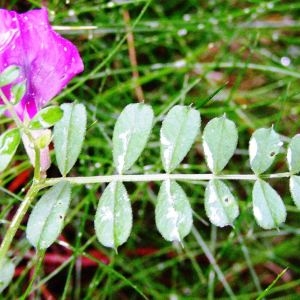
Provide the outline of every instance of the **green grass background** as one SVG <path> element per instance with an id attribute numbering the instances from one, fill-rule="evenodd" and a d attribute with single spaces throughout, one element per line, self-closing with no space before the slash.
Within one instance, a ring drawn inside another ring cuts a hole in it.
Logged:
<path id="1" fill-rule="evenodd" d="M 136 83 L 142 86 L 146 102 L 154 108 L 156 122 L 146 149 L 130 172 L 143 174 L 162 172 L 159 149 L 159 130 L 163 116 L 170 107 L 177 103 L 192 105 L 200 110 L 203 127 L 211 118 L 225 114 L 238 125 L 239 137 L 238 149 L 224 172 L 239 174 L 250 173 L 247 150 L 250 135 L 256 128 L 273 126 L 286 142 L 299 131 L 300 66 L 300 3 L 296 1 L 213 1 L 186 0 L 178 1 L 108 1 L 92 0 L 0 1 L 1 7 L 23 11 L 43 5 L 48 7 L 53 26 L 71 26 L 59 32 L 77 45 L 84 61 L 85 71 L 72 81 L 68 86 L 53 102 L 59 103 L 77 101 L 86 105 L 88 112 L 88 129 L 83 151 L 71 175 L 82 176 L 113 174 L 111 144 L 112 132 L 117 116 L 126 105 L 137 101 L 135 90 Z M 271 180 L 272 185 L 283 198 L 288 212 L 287 222 L 278 230 L 263 230 L 257 226 L 252 215 L 251 196 L 252 182 L 228 182 L 239 202 L 240 215 L 233 228 L 218 229 L 209 223 L 204 211 L 203 198 L 206 182 L 182 182 L 194 211 L 194 230 L 184 241 L 184 247 L 164 241 L 155 228 L 154 209 L 159 183 L 126 184 L 134 210 L 133 231 L 127 243 L 119 248 L 117 256 L 112 250 L 101 247 L 94 236 L 93 221 L 97 202 L 105 186 L 100 184 L 74 187 L 71 208 L 67 216 L 63 234 L 73 254 L 60 265 L 50 265 L 42 260 L 40 270 L 34 274 L 30 271 L 37 262 L 36 256 L 28 257 L 30 247 L 25 238 L 24 227 L 20 229 L 10 253 L 22 271 L 15 278 L 3 295 L 4 299 L 21 299 L 30 283 L 29 292 L 33 293 L 32 299 L 42 299 L 46 288 L 57 299 L 234 299 L 255 299 L 265 295 L 261 292 L 273 284 L 267 291 L 266 299 L 300 299 L 299 212 L 292 203 L 288 190 L 288 180 Z M 29 166 L 21 149 L 16 157 L 20 163 L 0 175 L 1 235 L 5 233 L 5 225 L 23 198 L 24 189 L 12 194 L 7 191 L 8 183 Z M 195 145 L 176 172 L 187 173 L 207 173 L 200 136 Z M 123 15 L 125 10 L 130 14 L 139 74 L 138 83 L 133 80 Z M 80 261 L 83 256 L 90 257 L 90 250 L 97 250 L 109 257 L 111 262 L 108 266 L 93 257 L 98 267 L 82 268 Z M 283 150 L 269 172 L 283 172 L 287 169 Z M 60 242 L 49 249 L 48 253 L 60 255 L 66 247 Z M 152 254 L 142 255 L 136 250 L 145 248 L 156 249 Z M 0 122 L 1 130 L 6 128 L 10 121 L 2 118 Z M 55 165 L 49 172 L 49 177 L 58 175 Z M 95 25 L 95 29 L 74 28 Z M 286 273 L 277 278 L 286 267 Z"/>

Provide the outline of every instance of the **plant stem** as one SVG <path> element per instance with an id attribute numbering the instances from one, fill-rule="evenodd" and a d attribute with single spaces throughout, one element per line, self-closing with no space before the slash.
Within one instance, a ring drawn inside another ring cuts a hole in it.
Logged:
<path id="1" fill-rule="evenodd" d="M 260 176 L 253 174 L 232 174 L 226 175 L 204 174 L 168 174 L 164 173 L 160 174 L 152 174 L 130 175 L 104 175 L 100 176 L 80 177 L 73 177 L 53 178 L 45 180 L 42 187 L 52 186 L 56 184 L 61 181 L 67 181 L 74 184 L 83 184 L 104 183 L 108 183 L 113 181 L 132 182 L 138 182 L 161 181 L 171 179 L 171 180 L 204 181 L 213 179 L 230 180 L 245 180 L 254 181 L 259 178 L 263 179 L 282 178 L 287 178 L 292 175 L 288 172 L 284 172 L 286 173 L 268 174 L 260 175 Z"/>
<path id="2" fill-rule="evenodd" d="M 33 182 L 25 197 L 23 202 L 22 202 L 12 220 L 0 246 L 0 269 L 1 271 L 2 264 L 5 258 L 10 247 L 12 241 L 16 233 L 20 226 L 21 222 L 29 207 L 32 202 L 41 188 L 40 184 L 36 182 Z"/>

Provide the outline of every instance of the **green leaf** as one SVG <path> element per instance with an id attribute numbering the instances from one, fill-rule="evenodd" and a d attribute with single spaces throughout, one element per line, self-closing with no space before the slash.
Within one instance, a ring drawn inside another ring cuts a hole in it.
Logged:
<path id="1" fill-rule="evenodd" d="M 38 249 L 46 249 L 54 243 L 57 238 L 62 231 L 64 219 L 67 211 L 69 207 L 71 196 L 71 188 L 70 183 L 64 181 L 58 183 L 47 191 L 36 204 L 33 209 L 30 215 L 27 225 L 26 232 L 27 238 L 34 247 Z"/>
<path id="2" fill-rule="evenodd" d="M 281 223 L 285 222 L 286 218 L 286 210 L 283 202 L 281 198 L 277 192 L 266 182 L 260 179 L 255 182 L 252 193 L 253 201 L 253 210 L 254 216 L 259 226 L 265 229 L 270 229 L 277 228 Z"/>
<path id="3" fill-rule="evenodd" d="M 227 164 L 230 159 L 233 155 L 236 149 L 238 140 L 238 133 L 235 125 L 232 121 L 227 119 L 225 115 L 221 117 L 215 118 L 210 121 L 206 126 L 203 133 L 203 144 L 204 152 L 207 164 L 210 170 L 215 174 L 217 174 L 222 171 Z"/>
<path id="4" fill-rule="evenodd" d="M 167 180 L 163 182 L 158 195 L 158 199 L 155 210 L 155 215 L 156 225 L 159 231 L 164 238 L 168 241 L 175 241 L 182 242 L 183 238 L 190 232 L 192 225 L 192 210 L 189 202 L 185 193 L 179 184 L 174 181 Z"/>
<path id="5" fill-rule="evenodd" d="M 52 127 L 55 124 L 62 119 L 63 115 L 63 111 L 60 107 L 56 106 L 49 106 L 39 111 L 37 115 L 30 121 L 29 125 L 30 129 L 44 129 Z"/>
<path id="6" fill-rule="evenodd" d="M 261 128 L 257 130 L 253 133 L 249 143 L 249 148 L 250 162 L 251 168 L 256 174 L 260 174 L 267 170 L 272 164 L 282 145 L 279 135 L 274 131 L 273 127 L 269 128 Z"/>
<path id="7" fill-rule="evenodd" d="M 10 162 L 14 155 L 17 149 L 20 142 L 20 135 L 19 130 L 16 128 L 7 131 L 3 133 L 0 137 L 0 172 L 1 172 L 6 169 L 6 168 Z"/>
<path id="8" fill-rule="evenodd" d="M 55 124 L 54 129 L 54 135 L 53 137 L 55 149 L 56 159 L 60 172 L 64 177 L 69 172 L 76 162 L 81 151 L 86 131 L 87 114 L 84 105 L 72 103 L 73 104 L 66 104 L 60 105 L 63 111 L 63 115 L 62 119 Z"/>
<path id="9" fill-rule="evenodd" d="M 95 227 L 96 235 L 101 244 L 107 247 L 113 248 L 116 250 L 118 246 L 119 246 L 126 242 L 130 234 L 132 226 L 132 212 L 130 200 L 127 193 L 125 187 L 122 182 L 111 182 L 106 188 L 101 197 L 97 208 L 94 225 Z"/>
<path id="10" fill-rule="evenodd" d="M 18 83 L 12 86 L 11 90 L 12 94 L 12 98 L 11 101 L 13 105 L 17 104 L 22 99 L 26 92 L 26 81 L 25 81 Z"/>
<path id="11" fill-rule="evenodd" d="M 113 160 L 119 174 L 121 174 L 132 166 L 141 154 L 149 137 L 153 123 L 153 112 L 151 106 L 140 103 L 138 104 L 131 104 L 127 105 L 120 115 L 115 125 L 113 135 Z"/>
<path id="12" fill-rule="evenodd" d="M 211 223 L 217 226 L 222 227 L 229 225 L 233 225 L 234 220 L 238 217 L 239 213 L 239 208 L 237 202 L 234 197 L 225 183 L 220 180 L 212 179 L 208 184 L 205 191 L 205 197 L 204 201 L 206 213 Z"/>
<path id="13" fill-rule="evenodd" d="M 2 267 L 0 267 L 0 293 L 9 285 L 13 278 L 14 273 L 15 269 L 15 265 L 9 260 L 7 259 L 6 258 L 2 264 Z"/>
<path id="14" fill-rule="evenodd" d="M 292 197 L 293 200 L 297 208 L 300 209 L 300 176 L 292 175 L 290 178 L 290 189 Z"/>
<path id="15" fill-rule="evenodd" d="M 287 157 L 288 165 L 290 172 L 294 173 L 295 174 L 300 172 L 300 134 L 296 134 L 291 140 L 288 147 L 287 152 Z"/>
<path id="16" fill-rule="evenodd" d="M 4 86 L 6 86 L 10 84 L 18 78 L 20 74 L 20 68 L 16 66 L 12 65 L 10 66 L 9 66 L 0 73 L 0 88 Z"/>
<path id="17" fill-rule="evenodd" d="M 196 137 L 199 131 L 201 119 L 198 111 L 190 107 L 180 105 L 176 105 L 170 110 L 163 121 L 160 133 L 161 151 L 161 156 L 164 169 L 168 173 L 172 172 L 181 162 L 187 154 L 195 140 Z"/>

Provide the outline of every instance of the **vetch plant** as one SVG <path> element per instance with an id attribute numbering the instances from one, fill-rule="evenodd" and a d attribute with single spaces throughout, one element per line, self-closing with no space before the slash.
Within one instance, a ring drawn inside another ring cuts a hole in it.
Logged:
<path id="1" fill-rule="evenodd" d="M 51 141 L 51 132 L 48 128 L 54 125 L 62 116 L 62 109 L 55 107 L 49 107 L 42 109 L 54 96 L 58 94 L 73 77 L 83 70 L 83 63 L 75 46 L 52 30 L 48 20 L 48 14 L 46 9 L 33 10 L 23 14 L 0 9 L 0 100 L 1 112 L 8 116 L 12 117 L 17 127 L 2 133 L 0 137 L 0 168 L 1 172 L 8 166 L 22 138 L 24 146 L 31 162 L 35 168 L 34 181 L 12 222 L 2 242 L 0 250 L 0 273 L 12 274 L 12 263 L 5 258 L 11 242 L 21 222 L 24 215 L 37 194 L 46 171 L 51 164 L 48 147 Z M 0 290 L 3 290 L 13 276 L 7 275 L 1 281 Z M 35 229 L 40 224 L 34 224 Z M 41 226 L 45 230 L 46 226 Z M 63 216 L 60 212 L 59 217 Z"/>
<path id="2" fill-rule="evenodd" d="M 173 106 L 165 116 L 160 129 L 160 159 L 165 173 L 149 174 L 127 174 L 142 154 L 151 133 L 154 122 L 154 114 L 151 106 L 143 103 L 127 105 L 118 118 L 113 131 L 112 144 L 113 164 L 117 174 L 102 176 L 80 177 L 68 177 L 80 154 L 85 139 L 87 123 L 87 113 L 84 105 L 80 103 L 65 103 L 60 106 L 45 106 L 68 82 L 72 77 L 83 70 L 83 65 L 75 46 L 58 35 L 52 30 L 48 22 L 46 9 L 42 9 L 20 14 L 0 9 L 0 19 L 5 21 L 0 24 L 0 78 L 0 98 L 4 113 L 14 120 L 16 127 L 8 130 L 0 135 L 0 171 L 6 169 L 14 156 L 21 140 L 34 167 L 34 179 L 15 215 L 9 225 L 0 247 L 0 291 L 4 290 L 11 280 L 14 272 L 14 263 L 8 256 L 10 245 L 21 223 L 31 204 L 33 205 L 26 228 L 26 235 L 29 242 L 37 251 L 44 250 L 54 243 L 63 229 L 64 223 L 72 197 L 72 185 L 108 183 L 99 200 L 95 213 L 94 224 L 95 234 L 101 244 L 115 250 L 129 239 L 132 227 L 133 219 L 130 197 L 123 182 L 162 181 L 157 197 L 155 209 L 155 220 L 158 231 L 166 241 L 183 243 L 183 239 L 191 232 L 193 221 L 193 208 L 184 190 L 178 182 L 182 180 L 207 181 L 204 198 L 204 206 L 207 216 L 212 223 L 219 227 L 232 226 L 239 214 L 238 202 L 234 193 L 225 180 L 249 180 L 254 181 L 252 192 L 253 214 L 258 225 L 266 229 L 279 228 L 286 218 L 286 209 L 280 196 L 266 180 L 273 178 L 290 178 L 290 188 L 292 197 L 296 205 L 300 208 L 300 165 L 299 161 L 300 149 L 300 135 L 294 136 L 288 146 L 287 152 L 288 172 L 275 174 L 265 174 L 272 164 L 283 145 L 280 137 L 273 127 L 257 129 L 252 135 L 249 144 L 249 158 L 252 174 L 228 174 L 223 172 L 236 150 L 238 142 L 238 131 L 236 125 L 224 115 L 210 120 L 204 128 L 202 138 L 203 151 L 210 174 L 179 174 L 174 172 L 188 154 L 200 133 L 201 121 L 200 112 L 191 106 L 179 105 Z M 58 178 L 47 178 L 47 170 L 50 165 L 49 145 L 53 141 L 56 163 L 62 176 Z M 44 84 L 51 81 L 51 86 L 45 90 Z M 43 193 L 40 199 L 35 201 L 39 193 Z"/>

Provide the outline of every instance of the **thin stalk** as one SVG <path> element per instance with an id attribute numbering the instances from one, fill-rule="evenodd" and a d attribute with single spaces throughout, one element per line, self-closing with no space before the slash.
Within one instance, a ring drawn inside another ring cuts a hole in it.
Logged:
<path id="1" fill-rule="evenodd" d="M 214 257 L 209 248 L 195 227 L 192 228 L 192 233 L 194 237 L 206 256 L 213 268 L 218 278 L 224 287 L 227 293 L 230 297 L 230 299 L 236 299 L 236 297 L 233 292 L 224 275 L 222 271 L 219 267 Z"/>
<path id="2" fill-rule="evenodd" d="M 241 246 L 241 249 L 245 258 L 247 266 L 248 266 L 250 274 L 253 280 L 255 286 L 258 292 L 260 293 L 262 292 L 262 288 L 260 284 L 260 281 L 258 275 L 257 275 L 252 262 L 251 259 L 250 254 L 246 245 L 243 237 L 238 228 L 235 227 L 234 229 L 237 236 L 239 242 Z"/>
<path id="3" fill-rule="evenodd" d="M 226 175 L 204 174 L 169 174 L 165 173 L 157 174 L 151 174 L 129 175 L 105 175 L 85 177 L 74 177 L 52 178 L 45 180 L 42 186 L 45 187 L 52 186 L 62 181 L 67 181 L 73 184 L 86 184 L 107 183 L 115 181 L 130 182 L 141 182 L 158 181 L 171 180 L 194 181 L 204 181 L 213 179 L 230 180 L 243 180 L 254 181 L 259 178 L 264 179 L 283 178 L 287 178 L 291 176 L 291 173 L 287 172 L 282 173 L 268 174 L 261 175 L 249 174 L 230 174 Z"/>
<path id="4" fill-rule="evenodd" d="M 128 46 L 129 58 L 132 69 L 132 76 L 135 83 L 134 87 L 137 100 L 141 103 L 142 103 L 146 100 L 145 99 L 142 87 L 138 83 L 139 75 L 138 68 L 138 64 L 135 45 L 133 32 L 132 32 L 130 24 L 131 20 L 129 12 L 126 8 L 124 11 L 123 9 L 123 19 L 125 23 L 125 27 L 127 34 L 127 42 Z"/>
<path id="5" fill-rule="evenodd" d="M 22 220 L 30 206 L 33 200 L 34 200 L 38 193 L 41 187 L 39 183 L 34 182 L 31 186 L 26 195 L 23 202 L 22 202 L 13 218 L 5 235 L 0 247 L 0 269 L 1 271 L 2 264 L 5 258 L 15 235 L 20 226 Z"/>
<path id="6" fill-rule="evenodd" d="M 35 282 L 39 275 L 45 254 L 45 250 L 41 250 L 36 252 L 36 256 L 34 260 L 34 272 L 31 279 L 29 284 L 26 290 L 20 299 L 20 300 L 24 300 L 30 298 L 28 297 L 31 293 L 32 298 L 35 298 L 35 296 L 33 293 L 32 289 Z"/>
<path id="7" fill-rule="evenodd" d="M 208 294 L 207 296 L 208 300 L 212 300 L 215 299 L 214 293 L 215 289 L 215 278 L 216 273 L 213 267 L 211 267 L 209 272 L 208 289 Z M 216 248 L 217 234 L 217 227 L 213 225 L 212 224 L 211 231 L 211 241 L 210 246 L 211 254 L 214 255 L 215 255 Z"/>

